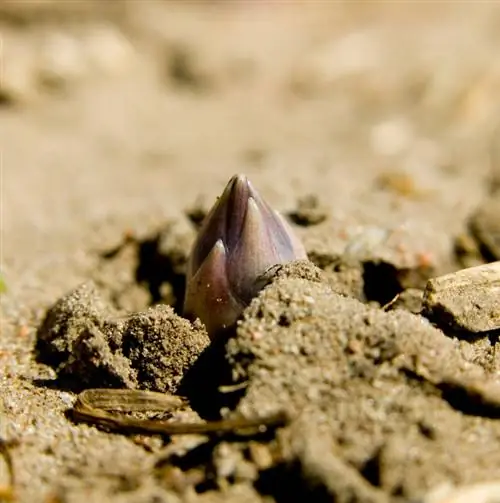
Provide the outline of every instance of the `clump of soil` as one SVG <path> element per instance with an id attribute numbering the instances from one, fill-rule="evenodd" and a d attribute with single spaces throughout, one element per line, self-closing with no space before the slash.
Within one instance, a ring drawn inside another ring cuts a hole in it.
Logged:
<path id="1" fill-rule="evenodd" d="M 441 484 L 464 483 L 500 476 L 500 454 L 492 451 L 490 439 L 500 435 L 500 389 L 493 376 L 497 365 L 494 341 L 456 341 L 421 316 L 422 289 L 405 289 L 383 309 L 366 294 L 388 295 L 388 284 L 402 271 L 427 271 L 427 263 L 415 261 L 409 268 L 397 258 L 390 264 L 369 253 L 375 243 L 382 255 L 390 252 L 380 240 L 381 230 L 368 229 L 368 235 L 357 236 L 343 254 L 319 248 L 310 252 L 311 261 L 297 261 L 270 269 L 268 285 L 245 311 L 232 338 L 210 345 L 202 323 L 192 323 L 176 314 L 175 308 L 162 304 L 127 314 L 127 300 L 139 299 L 137 306 L 160 299 L 163 291 L 175 292 L 171 299 L 181 296 L 184 267 L 193 232 L 175 223 L 142 240 L 126 238 L 124 243 L 101 258 L 101 267 L 95 274 L 101 287 L 89 281 L 63 297 L 49 310 L 39 330 L 37 348 L 38 360 L 54 366 L 61 382 L 74 389 L 111 386 L 179 393 L 190 395 L 192 412 L 208 419 L 231 415 L 264 416 L 285 409 L 292 419 L 291 424 L 264 437 L 235 442 L 231 440 L 181 441 L 157 459 L 152 483 L 171 491 L 195 490 L 204 495 L 247 495 L 252 501 L 269 495 L 276 501 L 297 501 L 311 496 L 315 501 L 386 502 L 417 498 Z M 137 294 L 150 292 L 148 302 Z M 130 294 L 127 285 L 137 286 Z"/>
<path id="2" fill-rule="evenodd" d="M 236 410 L 247 416 L 270 413 L 283 408 L 296 418 L 293 424 L 282 431 L 279 437 L 284 461 L 260 476 L 261 490 L 273 495 L 279 501 L 292 501 L 295 494 L 318 494 L 316 501 L 395 501 L 422 496 L 430 487 L 459 480 L 463 483 L 500 477 L 500 454 L 491 444 L 500 434 L 499 412 L 500 398 L 498 386 L 482 367 L 465 359 L 454 341 L 423 318 L 400 309 L 386 312 L 337 294 L 326 284 L 299 278 L 280 278 L 256 299 L 246 311 L 235 338 L 227 343 L 227 351 L 235 382 L 246 383 L 246 391 Z"/>
<path id="3" fill-rule="evenodd" d="M 48 312 L 38 334 L 38 359 L 55 367 L 59 378 L 70 382 L 72 387 L 111 387 L 141 388 L 159 391 L 172 392 L 176 390 L 185 372 L 208 345 L 209 340 L 203 326 L 196 322 L 192 324 L 176 314 L 170 306 L 157 305 L 143 312 L 121 315 L 105 302 L 93 283 L 85 283 L 60 299 Z"/>
<path id="4" fill-rule="evenodd" d="M 317 266 L 326 271 L 335 273 L 336 290 L 364 301 L 377 303 L 383 307 L 406 289 L 423 289 L 428 279 L 433 276 L 440 270 L 447 270 L 449 258 L 444 258 L 444 252 L 437 241 L 436 236 L 421 229 L 406 227 L 393 228 L 375 225 L 350 225 L 341 222 L 328 220 L 323 223 L 308 228 L 308 232 L 303 235 L 309 257 Z"/>
<path id="5" fill-rule="evenodd" d="M 204 494 L 246 494 L 259 501 L 259 494 L 279 501 L 296 501 L 313 495 L 315 501 L 388 502 L 420 497 L 437 486 L 459 480 L 464 483 L 500 476 L 500 455 L 491 449 L 491 439 L 500 435 L 500 389 L 493 376 L 496 369 L 494 343 L 484 344 L 478 340 L 458 343 L 419 314 L 423 290 L 405 290 L 384 310 L 376 303 L 366 303 L 366 264 L 349 255 L 311 254 L 321 268 L 306 260 L 278 266 L 269 271 L 269 284 L 245 311 L 232 338 L 210 346 L 208 337 L 200 322 L 191 323 L 178 315 L 171 306 L 159 305 L 129 315 L 117 308 L 109 291 L 100 292 L 95 284 L 87 282 L 63 297 L 49 310 L 38 332 L 38 359 L 53 366 L 62 382 L 76 388 L 109 386 L 189 393 L 193 409 L 206 418 L 235 414 L 250 417 L 270 415 L 284 409 L 292 419 L 291 424 L 265 437 L 235 442 L 215 440 L 178 442 L 158 459 L 153 475 L 159 487 L 182 492 L 189 488 Z M 169 246 L 163 256 L 171 261 L 175 246 Z M 182 265 L 185 251 L 180 250 L 178 263 Z M 154 240 L 157 255 L 161 236 Z M 123 250 L 107 259 L 118 260 Z"/>

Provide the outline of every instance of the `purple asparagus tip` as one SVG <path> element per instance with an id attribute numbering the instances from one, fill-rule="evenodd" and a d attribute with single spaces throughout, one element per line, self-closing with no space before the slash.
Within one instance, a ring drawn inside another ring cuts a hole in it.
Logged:
<path id="1" fill-rule="evenodd" d="M 264 285 L 258 280 L 269 268 L 276 265 L 307 258 L 305 249 L 283 217 L 266 203 L 244 175 L 234 175 L 204 221 L 192 249 L 189 259 L 186 280 L 186 292 L 184 304 L 184 314 L 190 318 L 198 318 L 205 324 L 209 336 L 213 339 L 221 332 L 233 326 L 243 310 Z"/>

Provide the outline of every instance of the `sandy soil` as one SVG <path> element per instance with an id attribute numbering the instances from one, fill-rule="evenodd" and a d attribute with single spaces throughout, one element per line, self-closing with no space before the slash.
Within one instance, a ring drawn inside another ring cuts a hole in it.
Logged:
<path id="1" fill-rule="evenodd" d="M 0 348 L 0 498 L 24 502 L 197 502 L 242 501 L 437 502 L 471 484 L 500 482 L 500 345 L 497 333 L 457 333 L 434 325 L 420 313 L 422 291 L 429 277 L 500 258 L 498 127 L 500 68 L 498 57 L 500 10 L 496 4 L 376 2 L 215 2 L 192 4 L 162 1 L 93 3 L 0 2 L 2 76 L 0 90 L 2 318 Z M 245 173 L 270 204 L 288 216 L 306 246 L 311 262 L 287 266 L 248 308 L 233 339 L 212 348 L 202 326 L 183 319 L 180 312 L 186 259 L 200 220 L 233 173 Z M 176 415 L 189 420 L 239 414 L 248 417 L 285 410 L 293 420 L 288 426 L 246 439 L 213 439 L 192 435 L 169 439 L 105 432 L 91 425 L 75 423 L 68 414 L 80 390 L 101 385 L 187 394 L 192 406 Z M 220 383 L 234 385 L 232 393 L 218 393 Z M 14 487 L 10 489 L 8 458 L 12 460 Z M 489 495 L 499 494 L 498 485 L 491 485 Z"/>

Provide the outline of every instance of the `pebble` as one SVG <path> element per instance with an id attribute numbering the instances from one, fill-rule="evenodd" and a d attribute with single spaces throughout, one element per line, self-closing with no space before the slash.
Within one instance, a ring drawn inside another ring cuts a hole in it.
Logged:
<path id="1" fill-rule="evenodd" d="M 431 279 L 427 283 L 424 293 L 423 308 L 424 314 L 444 330 L 451 328 L 463 332 L 475 334 L 500 329 L 500 261 L 465 269 L 457 272 Z"/>

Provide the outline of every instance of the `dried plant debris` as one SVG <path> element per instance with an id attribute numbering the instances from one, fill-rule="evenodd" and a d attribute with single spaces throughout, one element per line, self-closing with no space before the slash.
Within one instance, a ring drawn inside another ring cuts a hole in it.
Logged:
<path id="1" fill-rule="evenodd" d="M 181 398 L 175 395 L 142 390 L 106 389 L 86 389 L 80 393 L 72 410 L 73 418 L 78 421 L 84 421 L 101 426 L 108 430 L 118 431 L 127 434 L 143 433 L 148 434 L 158 434 L 166 436 L 199 434 L 220 436 L 227 435 L 237 436 L 238 435 L 249 436 L 265 432 L 266 430 L 282 426 L 288 423 L 290 419 L 285 413 L 279 412 L 266 417 L 245 418 L 237 417 L 207 422 L 198 421 L 170 421 L 130 417 L 126 414 L 137 412 L 147 413 L 156 410 L 165 413 L 174 413 L 189 404 Z"/>
<path id="2" fill-rule="evenodd" d="M 185 372 L 208 344 L 209 340 L 203 326 L 197 322 L 193 324 L 175 314 L 171 306 L 159 305 L 142 312 L 122 315 L 110 308 L 92 283 L 82 285 L 61 299 L 51 308 L 38 332 L 38 359 L 54 366 L 59 376 L 68 379 L 77 387 L 110 387 L 142 388 L 159 391 L 175 391 Z"/>
<path id="3" fill-rule="evenodd" d="M 475 334 L 500 330 L 500 261 L 492 263 L 461 270 L 457 272 L 431 279 L 426 286 L 423 303 L 425 314 L 436 323 L 444 329 L 454 329 L 464 333 Z"/>
<path id="4" fill-rule="evenodd" d="M 500 195 L 497 194 L 484 202 L 477 210 L 470 220 L 470 228 L 473 235 L 477 241 L 484 256 L 488 260 L 500 260 Z"/>
<path id="5" fill-rule="evenodd" d="M 386 311 L 392 310 L 401 309 L 408 311 L 415 314 L 420 314 L 422 309 L 423 295 L 423 290 L 419 289 L 410 288 L 403 291 L 394 298 L 394 299 L 384 306 L 383 306 Z"/>
<path id="6" fill-rule="evenodd" d="M 297 421 L 282 430 L 284 457 L 288 453 L 287 463 L 268 472 L 265 485 L 273 496 L 284 501 L 287 497 L 279 493 L 286 481 L 302 479 L 302 490 L 316 488 L 325 500 L 350 501 L 394 501 L 420 497 L 427 490 L 451 478 L 466 483 L 500 476 L 500 452 L 492 440 L 500 436 L 500 423 L 496 419 L 500 402 L 494 379 L 489 377 L 483 368 L 464 359 L 456 343 L 421 317 L 399 309 L 389 312 L 367 306 L 354 299 L 337 295 L 327 285 L 298 278 L 280 278 L 251 303 L 238 328 L 236 338 L 227 342 L 227 356 L 233 368 L 234 382 L 246 382 L 246 392 L 237 407 L 238 412 L 250 417 L 284 409 Z M 315 437 L 319 437 L 321 446 L 328 445 L 330 471 L 321 468 L 325 460 L 321 450 L 305 445 Z M 302 437 L 303 449 L 292 447 Z"/>

